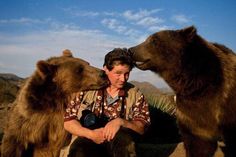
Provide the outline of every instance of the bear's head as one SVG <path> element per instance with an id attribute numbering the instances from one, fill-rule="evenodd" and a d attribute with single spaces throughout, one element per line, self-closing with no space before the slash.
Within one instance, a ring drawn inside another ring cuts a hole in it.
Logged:
<path id="1" fill-rule="evenodd" d="M 98 89 L 108 85 L 108 80 L 104 72 L 101 70 L 92 66 L 87 62 L 79 58 L 74 58 L 69 50 L 65 50 L 62 56 L 58 57 L 52 57 L 47 60 L 42 60 L 37 62 L 37 68 L 36 72 L 38 77 L 36 78 L 39 80 L 44 84 L 50 86 L 55 89 L 53 90 L 60 90 L 64 93 L 69 94 L 80 91 L 81 90 Z"/>
<path id="2" fill-rule="evenodd" d="M 195 27 L 191 26 L 183 29 L 177 30 L 166 30 L 155 33 L 151 35 L 142 43 L 136 46 L 129 48 L 129 51 L 132 57 L 136 64 L 136 67 L 142 70 L 150 70 L 154 72 L 159 74 L 175 91 L 190 93 L 198 91 L 210 85 L 215 86 L 213 85 L 218 84 L 222 81 L 221 74 L 222 70 L 220 61 L 218 57 L 215 52 L 215 46 L 202 38 L 198 35 Z"/>
<path id="3" fill-rule="evenodd" d="M 151 70 L 160 74 L 165 70 L 169 68 L 172 68 L 180 65 L 180 59 L 183 52 L 188 46 L 189 42 L 193 39 L 196 34 L 196 30 L 195 27 L 191 27 L 176 31 L 174 30 L 167 30 L 158 32 L 151 35 L 142 43 L 136 46 L 129 48 L 129 52 L 131 52 L 132 56 L 132 57 L 136 63 L 136 67 L 142 70 Z"/>

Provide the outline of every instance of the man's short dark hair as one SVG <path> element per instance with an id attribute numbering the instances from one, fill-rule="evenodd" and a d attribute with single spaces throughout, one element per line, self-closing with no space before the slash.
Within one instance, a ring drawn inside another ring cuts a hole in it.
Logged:
<path id="1" fill-rule="evenodd" d="M 124 65 L 128 65 L 130 68 L 131 71 L 134 66 L 133 61 L 129 54 L 127 49 L 125 48 L 116 48 L 106 54 L 105 57 L 104 63 L 103 66 L 106 66 L 108 70 L 110 70 L 111 71 L 114 67 L 114 65 L 120 65 L 118 64 Z"/>

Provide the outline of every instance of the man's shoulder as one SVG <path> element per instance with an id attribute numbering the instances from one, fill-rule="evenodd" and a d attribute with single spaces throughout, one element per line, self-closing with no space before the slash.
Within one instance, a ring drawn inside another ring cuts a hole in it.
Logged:
<path id="1" fill-rule="evenodd" d="M 87 90 L 89 91 L 84 91 L 84 97 L 87 97 L 92 98 L 96 97 L 98 92 L 100 91 L 98 90 Z"/>
<path id="2" fill-rule="evenodd" d="M 72 97 L 74 99 L 82 101 L 80 102 L 87 101 L 85 102 L 90 101 L 91 101 L 91 102 L 95 100 L 98 92 L 98 90 L 87 90 L 85 91 L 79 91 L 73 94 Z"/>
<path id="3" fill-rule="evenodd" d="M 86 90 L 88 91 L 83 91 L 85 95 L 86 94 L 94 94 L 98 92 L 100 90 Z"/>

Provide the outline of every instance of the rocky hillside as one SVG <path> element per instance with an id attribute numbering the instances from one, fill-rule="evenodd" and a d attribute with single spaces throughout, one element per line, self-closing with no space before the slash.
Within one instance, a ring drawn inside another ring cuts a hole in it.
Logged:
<path id="1" fill-rule="evenodd" d="M 2 133 L 3 127 L 6 121 L 6 118 L 5 120 L 8 111 L 11 107 L 12 106 L 12 102 L 14 101 L 22 83 L 23 83 L 24 79 L 17 76 L 13 74 L 0 74 L 0 135 L 2 135 Z"/>
<path id="2" fill-rule="evenodd" d="M 7 73 L 0 73 L 0 105 L 6 104 L 10 103 L 14 101 L 17 93 L 23 83 L 25 79 L 17 76 L 13 74 Z M 159 89 L 155 87 L 155 86 L 148 82 L 144 82 L 130 81 L 131 83 L 140 88 L 141 91 L 146 95 L 146 94 L 148 95 L 152 94 L 157 95 L 168 94 L 172 94 L 174 93 L 170 90 L 172 89 Z"/>
<path id="3" fill-rule="evenodd" d="M 143 95 L 150 95 L 159 96 L 164 94 L 165 95 L 173 95 L 174 93 L 172 89 L 167 87 L 163 88 L 158 88 L 151 84 L 152 83 L 146 82 L 130 81 L 130 83 L 131 83 L 138 87 L 142 92 L 143 93 L 145 94 Z"/>
<path id="4" fill-rule="evenodd" d="M 15 97 L 19 89 L 21 84 L 22 84 L 24 79 L 12 74 L 0 74 L 0 104 L 7 104 L 13 102 L 15 99 Z"/>

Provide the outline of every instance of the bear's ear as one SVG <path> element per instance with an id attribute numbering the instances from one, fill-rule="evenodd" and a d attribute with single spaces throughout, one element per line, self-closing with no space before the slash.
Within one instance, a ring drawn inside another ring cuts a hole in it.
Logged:
<path id="1" fill-rule="evenodd" d="M 178 31 L 188 40 L 186 41 L 191 41 L 197 34 L 197 29 L 193 26 L 192 26 L 185 28 Z"/>
<path id="2" fill-rule="evenodd" d="M 63 52 L 63 56 L 66 57 L 73 57 L 72 53 L 69 49 L 65 49 Z"/>
<path id="3" fill-rule="evenodd" d="M 53 74 L 56 67 L 55 65 L 52 65 L 46 62 L 46 61 L 40 60 L 42 61 L 38 61 L 36 65 L 37 67 L 37 71 L 41 78 L 44 79 L 48 76 Z"/>

